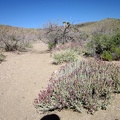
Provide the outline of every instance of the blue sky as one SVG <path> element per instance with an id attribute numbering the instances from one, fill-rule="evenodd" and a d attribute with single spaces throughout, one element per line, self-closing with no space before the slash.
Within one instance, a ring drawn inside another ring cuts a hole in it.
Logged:
<path id="1" fill-rule="evenodd" d="M 13 26 L 28 28 L 39 28 L 43 26 L 43 24 L 45 24 L 50 21 L 52 22 L 56 22 L 57 20 L 62 21 L 68 21 L 76 23 L 80 23 L 92 21 L 96 21 L 101 20 L 107 18 L 120 18 L 120 0 L 0 0 L 0 24 L 8 25 Z"/>

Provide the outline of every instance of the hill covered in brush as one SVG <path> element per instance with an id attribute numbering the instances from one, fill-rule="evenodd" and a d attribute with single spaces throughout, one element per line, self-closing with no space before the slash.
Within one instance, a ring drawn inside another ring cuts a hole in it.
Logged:
<path id="1" fill-rule="evenodd" d="M 22 28 L 16 27 L 5 25 L 0 25 L 0 36 L 3 36 L 5 34 L 7 36 L 14 35 L 12 36 L 19 37 L 19 39 L 20 39 L 23 40 L 21 39 L 28 40 L 36 40 L 40 38 L 40 31 L 42 30 L 38 29 L 26 28 Z"/>
<path id="2" fill-rule="evenodd" d="M 79 24 L 76 25 L 76 26 L 79 30 L 84 32 L 88 34 L 94 34 L 92 35 L 99 34 L 111 34 L 119 30 L 120 30 L 120 19 L 109 18 L 95 22 L 90 22 Z"/>
<path id="3" fill-rule="evenodd" d="M 84 41 L 85 41 L 85 42 L 90 40 L 92 36 L 96 35 L 97 34 L 111 34 L 117 32 L 115 31 L 120 31 L 120 19 L 108 18 L 107 19 L 99 20 L 101 21 L 91 22 L 87 22 L 79 24 L 76 24 L 75 27 L 77 27 L 77 28 L 80 32 L 79 36 L 80 36 L 79 38 Z M 6 40 L 7 38 L 8 40 L 9 36 L 13 36 L 18 39 L 21 40 L 27 41 L 31 41 L 40 40 L 45 41 L 44 35 L 43 34 L 45 30 L 46 29 L 24 28 L 15 27 L 4 25 L 0 25 L 0 40 L 3 36 Z M 6 39 L 5 37 L 6 35 Z"/>

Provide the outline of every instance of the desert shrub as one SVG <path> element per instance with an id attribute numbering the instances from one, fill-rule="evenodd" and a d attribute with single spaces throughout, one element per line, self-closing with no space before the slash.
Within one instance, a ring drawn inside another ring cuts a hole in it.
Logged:
<path id="1" fill-rule="evenodd" d="M 83 46 L 78 42 L 67 42 L 69 43 L 61 44 L 57 45 L 53 50 L 52 48 L 53 59 L 53 63 L 58 64 L 60 64 L 66 62 L 73 62 L 77 60 L 79 55 L 83 52 Z"/>
<path id="2" fill-rule="evenodd" d="M 114 59 L 113 58 L 112 55 L 110 51 L 103 51 L 102 55 L 101 53 L 101 58 L 104 60 L 110 61 Z"/>
<path id="3" fill-rule="evenodd" d="M 71 24 L 68 22 L 63 22 L 63 26 L 60 25 L 62 24 L 55 23 L 51 23 L 47 24 L 46 28 L 44 29 L 45 31 L 45 38 L 47 39 L 46 43 L 48 43 L 48 48 L 49 46 L 51 50 L 53 46 L 53 49 L 56 45 L 60 44 L 64 44 L 68 42 L 73 42 L 73 41 L 77 42 L 78 41 L 80 42 L 84 35 L 84 38 L 86 38 L 84 34 L 83 36 L 83 33 L 80 33 L 80 32 L 75 25 Z"/>
<path id="4" fill-rule="evenodd" d="M 53 56 L 53 60 L 54 62 L 52 63 L 56 64 L 60 64 L 66 62 L 73 62 L 77 60 L 78 58 L 77 59 L 78 55 L 77 52 L 71 49 L 66 49 L 68 50 L 61 50 L 55 54 Z"/>
<path id="5" fill-rule="evenodd" d="M 5 60 L 5 55 L 1 54 L 0 55 L 0 63 Z"/>
<path id="6" fill-rule="evenodd" d="M 53 42 L 49 42 L 48 45 L 48 50 L 50 50 L 51 51 L 54 47 L 55 49 L 56 44 Z"/>
<path id="7" fill-rule="evenodd" d="M 16 50 L 21 51 L 26 51 L 27 46 L 28 47 L 31 47 L 31 43 L 29 41 L 25 40 L 23 39 L 25 38 L 21 39 L 22 38 L 13 34 L 8 34 L 2 33 L 1 37 L 0 38 L 0 43 L 1 43 L 0 47 L 4 49 L 6 50 L 4 51 L 18 51 Z"/>
<path id="8" fill-rule="evenodd" d="M 2 39 L 2 41 L 4 44 L 5 50 L 8 51 L 13 51 L 18 49 L 18 40 L 13 36 L 9 36 L 9 38 L 7 39 Z"/>
<path id="9" fill-rule="evenodd" d="M 34 42 L 28 41 L 25 41 L 21 42 L 21 48 L 32 48 L 33 47 L 32 43 Z"/>
<path id="10" fill-rule="evenodd" d="M 111 97 L 113 92 L 120 92 L 120 85 L 119 68 L 117 67 L 113 64 L 108 64 L 104 62 L 100 61 L 95 61 L 91 60 L 89 61 L 75 61 L 77 62 L 67 64 L 59 69 L 59 70 L 53 73 L 50 79 L 50 82 L 48 86 L 45 90 L 41 90 L 38 96 L 34 101 L 34 104 L 37 110 L 42 113 L 55 110 L 57 109 L 61 110 L 62 109 L 72 109 L 75 111 L 81 112 L 83 108 L 87 109 L 90 113 L 92 113 L 100 108 L 105 110 L 107 106 L 110 102 Z"/>
<path id="11" fill-rule="evenodd" d="M 120 46 L 118 49 L 117 47 L 114 49 L 115 57 L 114 59 L 120 59 Z"/>
<path id="12" fill-rule="evenodd" d="M 110 37 L 101 35 L 97 35 L 95 36 L 94 36 L 92 40 L 87 44 L 88 50 L 90 52 L 91 52 L 92 56 L 95 56 L 97 53 L 98 55 L 103 54 L 101 53 L 105 50 L 109 50 L 108 46 L 109 48 L 109 44 L 108 40 L 109 42 L 109 38 Z"/>
<path id="13" fill-rule="evenodd" d="M 82 44 L 79 42 L 67 42 L 69 43 L 61 44 L 57 45 L 53 50 L 53 53 L 57 51 L 70 49 L 71 50 L 72 50 L 78 53 L 79 54 L 81 54 L 82 53 L 84 48 Z"/>
<path id="14" fill-rule="evenodd" d="M 98 35 L 94 36 L 92 40 L 87 44 L 87 47 L 89 52 L 92 56 L 96 56 L 100 58 L 101 57 L 105 60 L 110 60 L 108 59 L 113 60 L 119 60 L 120 58 L 120 32 L 119 32 L 115 33 L 116 34 L 110 36 L 102 35 Z"/>
<path id="15" fill-rule="evenodd" d="M 113 33 L 115 34 L 111 36 L 111 46 L 114 45 L 117 47 L 120 47 L 120 31 L 119 31 L 115 33 Z"/>

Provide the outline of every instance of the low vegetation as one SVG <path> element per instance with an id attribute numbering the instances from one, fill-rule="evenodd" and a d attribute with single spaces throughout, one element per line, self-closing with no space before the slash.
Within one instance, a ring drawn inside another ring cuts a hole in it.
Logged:
<path id="1" fill-rule="evenodd" d="M 54 54 L 53 59 L 54 59 L 53 63 L 56 64 L 60 64 L 66 62 L 73 62 L 77 60 L 78 59 L 77 55 L 78 56 L 77 52 L 73 51 L 75 50 L 68 49 L 68 50 L 59 51 L 58 53 Z"/>
<path id="2" fill-rule="evenodd" d="M 89 22 L 91 23 L 73 25 L 68 22 L 63 22 L 63 27 L 58 24 L 54 24 L 52 23 L 48 24 L 47 28 L 45 28 L 45 35 L 48 41 L 48 47 L 50 51 L 54 50 L 54 47 L 55 49 L 57 45 L 62 44 L 64 47 L 64 44 L 71 42 L 75 42 L 80 44 L 85 47 L 86 45 L 88 51 L 84 54 L 86 55 L 93 56 L 103 60 L 111 61 L 114 60 L 119 60 L 120 58 L 120 31 L 119 33 L 120 27 L 120 20 L 118 19 L 106 19 L 98 22 Z M 75 56 L 74 55 L 63 55 L 63 54 L 63 50 L 61 54 L 59 51 L 59 54 L 54 55 L 54 59 L 58 59 L 56 61 L 59 63 L 61 63 L 65 61 L 71 61 L 70 60 L 65 60 L 66 57 L 70 58 L 69 56 Z M 87 28 L 90 30 L 91 27 L 94 31 L 90 32 L 86 31 L 88 30 L 83 28 Z M 74 57 L 71 57 L 71 60 L 72 61 L 74 61 L 72 58 Z M 67 52 L 65 51 L 64 51 L 65 54 Z M 70 53 L 72 54 L 74 52 Z M 95 28 L 97 29 L 94 29 Z"/>
<path id="3" fill-rule="evenodd" d="M 5 33 L 1 35 L 0 41 L 1 45 L 0 48 L 4 49 L 6 51 L 26 51 L 27 46 L 28 47 L 31 47 L 31 43 L 29 41 L 25 41 L 24 39 L 21 40 L 18 36 L 12 35 L 6 35 Z"/>
<path id="4" fill-rule="evenodd" d="M 49 51 L 50 50 L 54 49 L 57 45 L 61 44 L 64 45 L 65 43 L 72 42 L 79 42 L 79 43 L 81 42 L 81 38 L 84 37 L 86 38 L 88 36 L 86 36 L 78 30 L 76 26 L 68 22 L 63 22 L 63 26 L 58 25 L 60 24 L 54 23 L 49 23 L 45 29 L 46 44 L 47 42 L 48 44 Z"/>
<path id="5" fill-rule="evenodd" d="M 0 25 L 0 37 L 3 33 L 7 33 L 5 34 L 9 36 L 10 35 L 14 35 L 18 37 L 20 37 L 18 38 L 22 40 L 23 39 L 26 41 L 30 40 L 28 41 L 34 41 L 41 38 L 40 37 L 40 36 L 42 32 L 43 31 L 39 29 L 25 28 L 14 27 L 5 25 Z"/>
<path id="6" fill-rule="evenodd" d="M 112 33 L 116 32 L 120 30 L 120 19 L 106 18 L 108 19 L 101 20 L 99 21 L 86 23 L 80 24 L 77 25 L 79 30 L 85 32 L 87 34 L 92 35 L 101 34 L 105 35 L 114 34 Z"/>
<path id="7" fill-rule="evenodd" d="M 48 37 L 48 44 L 50 51 L 54 52 L 55 50 L 55 53 L 53 53 L 54 63 L 59 64 L 65 62 L 71 62 L 63 66 L 57 71 L 53 73 L 50 79 L 50 83 L 49 83 L 47 88 L 43 90 L 41 90 L 38 96 L 34 101 L 35 108 L 41 113 L 49 112 L 50 111 L 66 109 L 71 109 L 78 112 L 82 112 L 83 109 L 87 109 L 88 112 L 92 114 L 96 111 L 100 109 L 107 109 L 107 107 L 110 103 L 113 95 L 115 93 L 120 93 L 120 68 L 114 64 L 111 64 L 100 60 L 119 60 L 120 58 L 120 32 L 114 32 L 115 33 L 114 35 L 113 32 L 106 32 L 105 34 L 99 34 L 103 32 L 104 31 L 99 31 L 98 34 L 96 33 L 91 34 L 91 36 L 89 40 L 86 44 L 88 51 L 84 54 L 91 56 L 99 58 L 99 60 L 93 60 L 79 61 L 78 59 L 78 55 L 82 53 L 84 51 L 79 48 L 83 48 L 80 46 L 86 45 L 81 42 L 81 35 L 78 29 L 76 29 L 77 31 L 77 35 L 79 39 L 76 39 L 76 36 L 73 31 L 72 31 L 75 36 L 71 36 L 71 30 L 70 32 L 71 26 L 68 22 L 67 24 L 64 28 L 56 26 L 53 27 L 54 29 L 51 28 L 47 33 Z M 73 47 L 65 45 L 70 43 L 74 43 L 77 44 Z M 92 25 L 96 23 L 89 23 L 91 24 L 86 24 L 88 25 Z M 68 38 L 73 38 L 69 40 Z M 87 36 L 88 37 L 86 33 L 85 36 Z M 75 38 L 74 40 L 72 39 Z"/>
<path id="8" fill-rule="evenodd" d="M 41 30 L 39 29 L 32 29 L 22 28 L 14 27 L 10 26 L 0 25 L 0 48 L 4 49 L 6 51 L 17 51 L 15 50 L 22 51 L 26 51 L 27 46 L 28 47 L 31 47 L 31 43 L 32 43 L 37 40 L 40 40 Z"/>
<path id="9" fill-rule="evenodd" d="M 42 113 L 55 110 L 57 109 L 61 110 L 62 109 L 72 109 L 76 111 L 81 112 L 83 108 L 87 109 L 89 111 L 88 112 L 92 113 L 97 110 L 101 108 L 102 109 L 106 109 L 106 108 L 110 102 L 113 93 L 115 92 L 119 93 L 120 91 L 120 85 L 119 68 L 117 67 L 113 64 L 108 64 L 104 62 L 100 61 L 78 61 L 76 62 L 67 64 L 67 65 L 62 67 L 57 71 L 53 73 L 50 80 L 50 84 L 48 86 L 45 90 L 40 91 L 38 98 L 35 99 L 34 104 L 37 110 Z"/>
<path id="10" fill-rule="evenodd" d="M 103 60 L 111 61 L 112 60 L 119 60 L 120 58 L 120 32 L 116 32 L 115 34 L 107 36 L 105 35 L 98 35 L 94 36 L 92 40 L 89 42 L 87 46 L 88 46 L 88 50 L 90 55 L 93 56 L 100 58 Z"/>
<path id="11" fill-rule="evenodd" d="M 78 42 L 79 43 L 73 42 L 70 42 L 66 43 L 64 45 L 62 44 L 55 46 L 57 47 L 52 50 L 53 56 L 52 54 L 53 59 L 53 63 L 56 64 L 60 64 L 66 62 L 66 63 L 71 62 L 77 61 L 78 60 L 78 56 L 82 53 L 82 47 L 80 43 Z"/>

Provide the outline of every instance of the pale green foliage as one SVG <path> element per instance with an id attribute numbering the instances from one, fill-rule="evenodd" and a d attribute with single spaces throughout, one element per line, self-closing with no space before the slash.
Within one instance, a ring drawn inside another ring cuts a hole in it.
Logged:
<path id="1" fill-rule="evenodd" d="M 78 59 L 78 55 L 77 51 L 70 49 L 66 49 L 68 50 L 62 50 L 64 51 L 61 50 L 55 54 L 53 56 L 54 62 L 52 63 L 59 64 L 66 62 L 73 62 L 77 60 Z"/>
<path id="2" fill-rule="evenodd" d="M 106 109 L 108 105 L 109 104 L 113 93 L 115 92 L 119 93 L 120 91 L 120 83 L 119 68 L 113 64 L 108 64 L 102 61 L 95 61 L 91 60 L 89 61 L 77 61 L 73 63 L 65 64 L 67 65 L 63 66 L 57 71 L 53 73 L 50 79 L 50 82 L 48 86 L 45 90 L 41 90 L 37 98 L 35 99 L 34 104 L 37 110 L 42 113 L 55 110 L 57 109 L 61 110 L 62 109 L 72 109 L 75 111 L 81 112 L 84 107 L 86 109 L 91 113 L 101 108 L 102 109 Z"/>
<path id="3" fill-rule="evenodd" d="M 66 62 L 73 62 L 77 60 L 78 60 L 79 55 L 81 54 L 83 49 L 80 43 L 81 42 L 67 42 L 69 43 L 61 44 L 57 45 L 52 51 L 53 55 L 53 63 L 58 64 L 60 64 Z"/>

